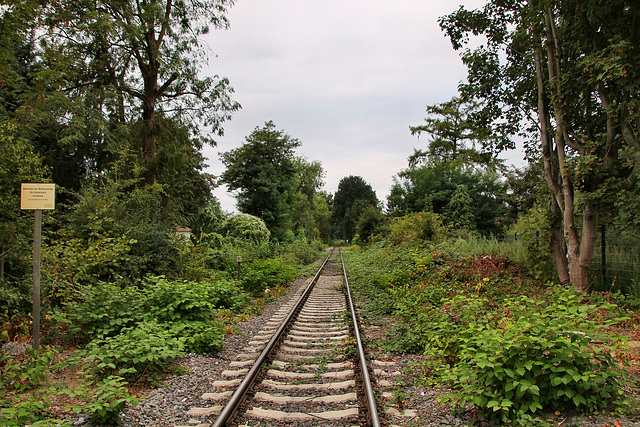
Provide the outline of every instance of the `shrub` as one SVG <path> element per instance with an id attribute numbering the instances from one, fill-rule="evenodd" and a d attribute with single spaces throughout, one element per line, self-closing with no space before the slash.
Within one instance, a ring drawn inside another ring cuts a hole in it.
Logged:
<path id="1" fill-rule="evenodd" d="M 197 353 L 213 352 L 221 349 L 223 344 L 224 325 L 220 322 L 190 321 L 188 322 L 177 322 L 172 324 L 171 329 L 171 334 L 178 338 L 183 343 L 185 351 Z"/>
<path id="2" fill-rule="evenodd" d="M 255 295 L 260 295 L 266 288 L 276 288 L 280 286 L 286 286 L 296 278 L 296 270 L 291 266 L 282 263 L 275 259 L 268 259 L 266 260 L 256 260 L 250 263 L 244 264 L 242 274 L 242 283 L 245 290 Z"/>
<path id="3" fill-rule="evenodd" d="M 437 214 L 429 212 L 421 212 L 412 214 L 399 218 L 393 218 L 390 224 L 387 238 L 390 243 L 397 245 L 404 242 L 437 241 L 444 237 L 446 230 Z"/>
<path id="4" fill-rule="evenodd" d="M 83 377 L 80 378 L 80 384 L 72 390 L 68 389 L 64 390 L 63 392 L 75 398 L 80 398 L 81 402 L 71 407 L 75 412 L 83 412 L 91 414 L 92 421 L 100 425 L 121 425 L 120 413 L 125 409 L 127 403 L 135 406 L 139 403 L 137 398 L 130 394 L 126 386 L 127 384 L 122 377 L 116 376 L 110 376 L 101 380 L 98 380 L 90 374 L 82 371 Z"/>
<path id="5" fill-rule="evenodd" d="M 101 339 L 114 336 L 120 333 L 123 328 L 132 327 L 145 318 L 146 308 L 142 292 L 136 287 L 122 288 L 116 285 L 108 283 L 104 283 L 93 286 L 82 287 L 78 289 L 74 299 L 65 304 L 65 313 L 57 319 L 68 325 L 70 334 L 76 337 L 85 340 L 96 338 Z"/>
<path id="6" fill-rule="evenodd" d="M 257 244 L 269 242 L 270 237 L 270 233 L 264 221 L 261 219 L 252 215 L 246 214 L 239 214 L 227 220 L 223 228 L 227 236 L 242 240 L 250 241 Z"/>
<path id="7" fill-rule="evenodd" d="M 516 226 L 519 241 L 521 241 L 525 248 L 525 256 L 526 264 L 536 279 L 542 282 L 552 280 L 557 277 L 550 250 L 550 241 L 549 228 L 550 221 L 549 214 L 545 208 L 536 205 L 524 216 L 520 218 Z"/>
<path id="8" fill-rule="evenodd" d="M 581 305 L 577 295 L 561 290 L 552 304 L 525 296 L 506 304 L 504 310 L 505 316 L 498 319 L 487 315 L 479 317 L 474 309 L 461 320 L 461 325 L 469 325 L 456 331 L 457 339 L 455 351 L 458 363 L 443 371 L 443 379 L 451 382 L 457 390 L 447 397 L 459 405 L 466 403 L 474 406 L 490 423 L 505 423 L 520 420 L 543 409 L 574 409 L 581 412 L 593 412 L 611 405 L 619 406 L 624 404 L 623 393 L 625 378 L 613 357 L 611 345 L 595 345 L 596 342 L 618 342 L 617 337 L 610 337 L 600 331 L 621 319 L 615 319 L 602 323 L 595 320 L 598 311 L 612 309 L 611 305 Z M 468 298 L 455 299 L 458 306 L 467 304 Z"/>
<path id="9" fill-rule="evenodd" d="M 134 327 L 123 328 L 118 335 L 92 340 L 85 349 L 86 359 L 94 363 L 93 371 L 101 377 L 105 377 L 113 374 L 127 378 L 139 378 L 145 376 L 153 380 L 153 375 L 163 370 L 170 360 L 184 355 L 184 341 L 175 336 L 173 332 L 164 325 L 155 321 L 137 323 Z"/>
<path id="10" fill-rule="evenodd" d="M 146 313 L 145 318 L 168 322 L 173 321 L 206 321 L 211 320 L 218 309 L 224 308 L 233 310 L 241 307 L 245 300 L 237 292 L 237 282 L 232 281 L 202 282 L 180 281 L 169 281 L 163 278 L 153 278 L 148 281 L 142 293 Z"/>
<path id="11" fill-rule="evenodd" d="M 130 328 L 141 322 L 156 320 L 162 322 L 189 321 L 211 321 L 219 309 L 240 310 L 245 304 L 248 296 L 238 293 L 238 282 L 231 280 L 219 280 L 214 282 L 170 281 L 160 277 L 148 279 L 143 288 L 132 287 L 122 288 L 116 285 L 106 283 L 77 290 L 76 298 L 65 305 L 66 314 L 59 319 L 69 325 L 70 332 L 83 339 L 102 339 L 117 335 L 125 328 Z"/>
<path id="12" fill-rule="evenodd" d="M 0 353 L 0 385 L 3 390 L 9 392 L 21 393 L 27 390 L 37 387 L 45 379 L 48 368 L 53 365 L 56 356 L 52 349 L 46 346 L 42 346 L 39 353 L 29 345 L 25 349 L 25 353 L 20 355 L 9 355 Z"/>

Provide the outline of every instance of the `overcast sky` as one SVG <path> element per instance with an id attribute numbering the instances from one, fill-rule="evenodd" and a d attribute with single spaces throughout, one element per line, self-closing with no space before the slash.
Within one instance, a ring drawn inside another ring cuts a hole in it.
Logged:
<path id="1" fill-rule="evenodd" d="M 457 94 L 458 83 L 465 79 L 466 73 L 460 59 L 438 26 L 437 18 L 458 9 L 460 2 L 441 0 L 268 0 L 238 0 L 228 14 L 231 25 L 230 30 L 213 32 L 207 41 L 217 57 L 211 59 L 205 72 L 228 77 L 235 90 L 235 98 L 243 106 L 225 126 L 225 136 L 217 139 L 218 146 L 205 148 L 210 173 L 219 176 L 224 169 L 218 154 L 242 145 L 249 134 L 269 120 L 303 145 L 296 152 L 310 161 L 320 161 L 326 173 L 324 190 L 334 194 L 342 177 L 356 174 L 372 185 L 380 200 L 385 201 L 393 182 L 392 177 L 407 166 L 407 159 L 416 148 L 423 148 L 426 138 L 420 140 L 409 133 L 409 126 L 422 124 L 426 105 L 447 101 Z M 213 191 L 226 211 L 235 211 L 235 200 L 222 187 Z M 462 3 L 469 8 L 481 7 L 485 0 L 467 0 Z"/>

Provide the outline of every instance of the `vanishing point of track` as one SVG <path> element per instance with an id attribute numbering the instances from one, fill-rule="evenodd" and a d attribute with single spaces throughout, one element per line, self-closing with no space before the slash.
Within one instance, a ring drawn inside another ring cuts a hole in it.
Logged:
<path id="1" fill-rule="evenodd" d="M 379 426 L 378 415 L 357 321 L 341 253 L 338 257 L 331 251 L 314 277 L 291 297 L 249 343 L 245 353 L 238 354 L 228 370 L 223 373 L 228 380 L 220 381 L 213 385 L 216 390 L 202 397 L 218 404 L 214 407 L 193 409 L 219 414 L 213 427 L 232 426 L 280 426 L 284 425 L 309 426 Z"/>

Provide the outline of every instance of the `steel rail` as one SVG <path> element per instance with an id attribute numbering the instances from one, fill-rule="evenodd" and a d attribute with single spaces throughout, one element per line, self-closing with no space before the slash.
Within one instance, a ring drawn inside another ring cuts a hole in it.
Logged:
<path id="1" fill-rule="evenodd" d="M 224 407 L 212 427 L 223 427 L 231 418 L 240 405 L 244 397 L 259 373 L 262 366 L 265 363 L 291 321 L 297 313 L 308 297 L 311 291 L 321 274 L 326 264 L 333 253 L 333 248 L 314 277 L 303 293 L 266 346 L 234 393 L 225 407 Z"/>
<path id="2" fill-rule="evenodd" d="M 379 427 L 380 425 L 373 389 L 368 369 L 361 337 L 359 331 L 359 324 L 357 318 L 355 309 L 352 298 L 343 257 L 340 250 L 340 255 L 344 277 L 344 280 L 347 291 L 348 303 L 352 318 L 354 333 L 357 344 L 358 356 L 360 367 L 362 373 L 365 396 L 365 402 L 367 407 L 370 424 L 369 425 L 373 427 Z"/>

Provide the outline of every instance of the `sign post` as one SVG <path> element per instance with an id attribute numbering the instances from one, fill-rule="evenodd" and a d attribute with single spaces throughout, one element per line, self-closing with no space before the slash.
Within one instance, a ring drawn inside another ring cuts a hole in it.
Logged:
<path id="1" fill-rule="evenodd" d="M 21 187 L 21 210 L 35 210 L 33 265 L 33 325 L 32 329 L 33 347 L 39 353 L 40 329 L 40 280 L 41 258 L 41 240 L 42 218 L 42 210 L 51 210 L 55 209 L 55 184 L 39 184 L 23 183 Z"/>

